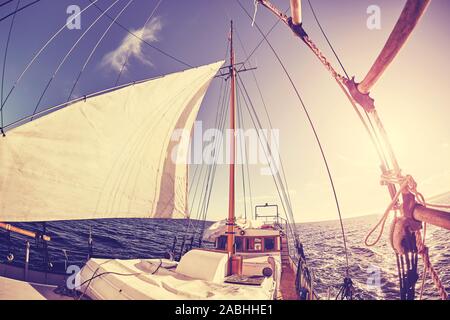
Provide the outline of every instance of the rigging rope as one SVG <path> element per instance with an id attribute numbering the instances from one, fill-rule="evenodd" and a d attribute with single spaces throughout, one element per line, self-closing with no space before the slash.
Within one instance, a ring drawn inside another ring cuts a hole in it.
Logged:
<path id="1" fill-rule="evenodd" d="M 260 28 L 256 22 L 255 25 L 259 32 L 263 35 L 266 42 L 269 46 L 283 69 L 293 88 L 302 106 L 303 111 L 304 111 L 316 139 L 316 141 L 320 150 L 332 189 L 338 213 L 340 221 L 341 230 L 342 234 L 345 253 L 346 261 L 346 269 L 347 277 L 349 274 L 349 262 L 345 230 L 342 219 L 339 202 L 336 190 L 329 165 L 323 148 L 319 137 L 314 124 L 307 108 L 297 88 L 285 66 L 283 62 L 274 48 L 269 41 Z M 241 4 L 240 0 L 237 1 L 239 5 L 250 18 L 251 18 L 246 8 Z M 331 66 L 330 64 L 331 70 L 335 70 Z M 336 76 L 338 75 L 336 72 Z"/>
<path id="2" fill-rule="evenodd" d="M 401 195 L 405 193 L 410 193 L 415 196 L 415 199 L 417 202 L 425 207 L 432 207 L 446 209 L 450 209 L 450 206 L 448 205 L 431 204 L 426 202 L 422 194 L 417 191 L 417 184 L 414 180 L 412 176 L 408 175 L 407 176 L 403 176 L 397 173 L 392 173 L 389 175 L 382 175 L 382 183 L 387 184 L 398 184 L 399 187 L 397 192 L 392 199 L 391 203 L 389 204 L 381 218 L 375 226 L 370 230 L 365 239 L 365 244 L 370 247 L 376 245 L 382 237 L 389 214 L 394 210 L 400 210 L 399 200 Z M 369 242 L 370 238 L 378 228 L 380 228 L 380 232 L 373 242 Z"/>
<path id="3" fill-rule="evenodd" d="M 425 282 L 426 273 L 429 272 L 432 280 L 435 286 L 438 290 L 439 295 L 442 300 L 448 300 L 448 295 L 446 289 L 439 276 L 437 272 L 434 268 L 432 264 L 428 253 L 429 251 L 427 247 L 422 239 L 420 232 L 416 232 L 415 234 L 417 245 L 418 252 L 422 257 L 424 265 L 424 269 L 423 280 Z M 422 299 L 423 290 L 424 282 L 423 282 L 420 297 Z"/>
<path id="4" fill-rule="evenodd" d="M 192 189 L 195 184 L 196 186 L 193 198 L 192 196 L 192 201 L 189 207 L 189 208 L 193 208 L 195 202 L 197 190 L 200 183 L 200 181 L 203 171 L 204 166 L 201 164 L 197 164 L 196 167 L 192 180 L 192 183 L 190 183 L 189 188 L 189 194 L 191 194 Z M 216 115 L 216 119 L 215 122 L 217 127 L 218 116 L 222 113 L 221 112 L 223 105 L 223 99 L 225 99 L 225 95 L 227 91 L 223 92 L 224 86 L 223 87 L 224 81 L 221 81 L 220 84 L 219 94 L 218 105 L 218 111 Z M 199 166 L 201 168 L 200 170 L 199 177 L 197 181 L 197 183 L 195 183 L 198 170 Z M 226 90 L 226 86 L 225 89 Z"/>
<path id="5" fill-rule="evenodd" d="M 52 37 L 44 44 L 36 54 L 34 54 L 32 58 L 19 76 L 14 83 L 3 102 L 1 102 L 1 107 L 3 108 L 11 95 L 24 76 L 37 59 L 42 53 L 60 33 L 66 29 L 67 24 L 65 23 L 58 31 L 54 33 Z M 98 0 L 94 0 L 94 1 L 83 9 L 77 14 L 73 16 L 73 20 L 74 19 L 78 17 L 84 12 L 97 2 Z"/>
<path id="6" fill-rule="evenodd" d="M 308 0 L 308 3 L 312 13 L 323 35 L 332 51 L 341 67 L 348 79 L 350 79 L 344 66 L 336 51 L 330 41 L 327 35 L 320 22 L 313 6 L 311 2 L 311 0 Z"/>
<path id="7" fill-rule="evenodd" d="M 242 121 L 242 116 L 240 100 L 236 98 L 237 102 L 237 118 L 238 126 L 240 127 L 241 131 L 239 142 L 241 161 L 241 167 L 242 183 L 244 208 L 244 212 L 245 220 L 247 220 L 247 209 L 246 194 L 245 173 L 244 167 L 246 162 L 248 169 L 248 159 L 244 158 L 245 154 L 243 143 L 243 140 L 245 140 L 244 131 Z"/>
<path id="8" fill-rule="evenodd" d="M 4 2 L 0 4 L 0 8 L 1 7 L 8 4 L 9 3 L 15 0 L 7 0 L 5 1 Z M 16 9 L 17 11 L 17 8 Z"/>
<path id="9" fill-rule="evenodd" d="M 380 240 L 388 217 L 390 212 L 397 212 L 400 210 L 399 199 L 401 194 L 407 191 L 413 195 L 418 203 L 426 207 L 432 207 L 444 209 L 449 209 L 450 206 L 430 204 L 426 202 L 422 194 L 417 191 L 417 185 L 412 176 L 403 177 L 397 168 L 397 172 L 390 170 L 388 162 L 382 146 L 381 139 L 377 133 L 367 110 L 364 110 L 368 122 L 372 130 L 370 130 L 364 120 L 361 119 L 377 151 L 382 163 L 382 183 L 388 186 L 391 193 L 392 200 L 379 222 L 373 228 L 365 238 L 365 244 L 368 246 L 373 246 Z M 444 287 L 441 282 L 437 273 L 431 264 L 428 251 L 421 239 L 420 235 L 420 231 L 414 233 L 419 253 L 422 255 L 424 262 L 424 267 L 422 285 L 420 300 L 422 298 L 425 281 L 426 273 L 430 271 L 434 283 L 439 292 L 441 298 L 445 300 L 448 298 Z M 400 289 L 403 294 L 414 296 L 414 287 L 405 289 L 404 285 L 408 285 L 403 281 L 409 281 L 410 275 L 401 276 L 401 272 L 404 272 L 403 258 L 397 254 L 398 267 L 400 280 Z M 317 23 L 321 31 L 348 79 L 350 79 L 341 61 L 329 39 L 321 25 L 310 0 L 307 0 L 310 6 Z M 341 81 L 336 77 L 338 83 L 349 99 L 352 105 L 360 117 L 361 117 L 354 100 L 343 86 Z M 373 232 L 381 225 L 381 230 L 374 242 L 370 243 L 368 241 Z M 398 167 L 394 156 L 391 154 L 393 161 L 394 167 Z M 392 244 L 394 228 L 391 229 L 391 244 L 394 248 L 393 243 Z M 395 192 L 395 183 L 400 186 L 399 191 Z M 415 284 L 415 277 L 410 284 Z M 375 113 L 375 120 L 379 120 Z M 315 48 L 311 44 L 310 48 Z M 411 290 L 406 293 L 405 290 Z M 401 266 L 399 258 L 402 262 Z"/>
<path id="10" fill-rule="evenodd" d="M 117 4 L 120 0 L 115 0 L 107 9 L 106 11 L 101 13 L 89 26 L 76 41 L 61 61 L 52 75 L 47 84 L 38 101 L 32 114 L 34 116 L 34 115 L 37 111 L 40 104 L 51 84 L 59 71 L 73 51 L 84 37 L 92 28 L 106 13 L 108 11 Z M 30 121 L 32 121 L 33 117 L 32 117 Z"/>
<path id="11" fill-rule="evenodd" d="M 211 196 L 216 175 L 217 163 L 218 158 L 221 152 L 222 146 L 222 140 L 217 139 L 214 142 L 214 154 L 213 161 L 212 165 L 208 166 L 203 185 L 202 190 L 204 190 L 203 199 L 200 205 L 200 200 L 199 203 L 197 213 L 197 221 L 196 228 L 199 232 L 199 236 L 202 237 L 204 231 L 207 213 L 208 213 L 210 200 Z M 229 109 L 229 98 L 226 94 L 222 107 L 222 112 L 219 117 L 217 123 L 222 133 L 225 129 L 226 119 L 227 110 Z M 199 227 L 200 223 L 202 224 L 201 228 Z"/>
<path id="12" fill-rule="evenodd" d="M 365 128 L 377 152 L 381 162 L 386 171 L 389 169 L 388 161 L 381 146 L 382 144 L 377 134 L 372 121 L 369 116 L 368 112 L 364 110 L 368 124 L 370 125 L 370 129 L 362 117 L 361 113 L 355 102 L 351 96 L 347 91 L 343 85 L 342 81 L 336 79 L 337 83 L 344 92 L 349 100 Z M 328 45 L 329 46 L 347 78 L 346 81 L 350 78 L 342 62 L 342 61 L 321 24 L 319 19 L 313 6 L 311 0 L 308 0 L 309 5 L 316 22 L 324 37 Z M 323 55 L 319 54 L 318 57 L 327 60 Z M 311 49 L 315 46 L 310 46 Z M 316 47 L 316 49 L 315 54 L 318 50 Z M 325 63 L 326 66 L 330 64 Z"/>
<path id="13" fill-rule="evenodd" d="M 279 172 L 275 173 L 269 161 L 269 167 L 272 172 L 272 177 L 279 197 L 287 218 L 287 234 L 292 236 L 295 241 L 295 245 L 297 250 L 296 254 L 298 259 L 297 263 L 296 284 L 296 289 L 299 294 L 309 292 L 311 296 L 315 296 L 313 292 L 313 284 L 314 280 L 307 265 L 305 255 L 295 227 L 293 214 L 289 202 L 286 198 L 286 191 L 281 180 Z M 261 144 L 264 145 L 263 140 L 258 129 L 262 129 L 261 123 L 248 93 L 238 73 L 238 78 L 244 90 L 245 94 L 244 99 L 243 99 L 252 122 L 257 132 L 258 138 Z M 265 140 L 268 148 L 263 148 L 268 161 L 273 155 L 267 140 Z M 293 223 L 294 227 L 290 227 L 289 223 Z M 286 205 L 288 206 L 289 210 L 286 210 Z M 282 191 L 279 191 L 281 187 Z M 246 99 L 248 99 L 248 104 Z M 264 138 L 267 138 L 263 135 Z"/>
<path id="14" fill-rule="evenodd" d="M 364 242 L 365 242 L 366 246 L 373 246 L 379 242 L 384 231 L 386 223 L 390 213 L 394 210 L 400 210 L 399 199 L 402 194 L 409 193 L 413 195 L 415 201 L 425 207 L 435 207 L 445 209 L 450 209 L 450 205 L 443 205 L 427 203 L 421 193 L 417 191 L 417 184 L 411 175 L 403 176 L 397 173 L 392 173 L 389 175 L 382 175 L 382 182 L 386 184 L 398 184 L 399 186 L 398 190 L 379 221 L 370 231 L 367 235 Z M 423 257 L 424 268 L 421 293 L 419 298 L 422 298 L 424 282 L 427 272 L 430 272 L 432 280 L 438 290 L 441 299 L 447 300 L 448 298 L 445 287 L 440 279 L 438 274 L 432 265 L 428 252 L 428 249 L 425 245 L 420 233 L 420 230 L 412 232 L 414 233 L 417 248 L 417 252 Z M 379 234 L 373 242 L 369 242 L 369 239 L 378 228 L 380 228 Z M 390 240 L 392 248 L 396 251 L 393 241 L 393 235 L 391 230 L 391 235 Z M 401 293 L 405 289 L 401 285 Z M 398 264 L 400 273 L 400 265 Z M 394 220 L 394 227 L 396 222 Z M 397 259 L 399 259 L 398 254 L 397 255 Z"/>
<path id="15" fill-rule="evenodd" d="M 255 47 L 246 58 L 246 59 L 243 63 L 243 64 L 238 71 L 238 72 L 243 69 L 245 65 L 256 52 L 265 41 L 265 37 L 266 37 L 268 37 L 278 24 L 279 24 L 280 20 L 277 20 L 267 32 L 263 38 L 262 36 L 262 38 Z M 290 8 L 288 7 L 285 11 L 286 14 L 288 12 Z"/>
<path id="16" fill-rule="evenodd" d="M 116 20 L 115 24 L 134 37 L 138 39 L 143 43 L 147 45 L 160 53 L 185 66 L 191 68 L 195 67 L 194 66 L 170 54 L 155 46 L 138 35 L 134 32 L 117 21 Z M 88 0 L 100 11 L 102 12 L 105 11 L 96 4 L 97 0 Z M 114 19 L 108 14 L 104 15 L 110 19 Z"/>
<path id="17" fill-rule="evenodd" d="M 42 0 L 36 0 L 32 2 L 19 8 L 15 10 L 11 13 L 1 18 L 0 17 L 0 22 L 1 22 L 6 19 L 27 8 L 41 1 Z M 1 5 L 2 6 L 10 2 L 6 2 Z"/>
<path id="18" fill-rule="evenodd" d="M 163 0 L 159 0 L 155 7 L 154 7 L 152 11 L 147 19 L 144 24 L 143 29 L 144 30 L 146 29 L 147 25 L 153 17 L 156 12 L 160 6 Z M 122 66 L 115 83 L 115 85 L 116 87 L 118 83 L 127 64 L 128 63 L 131 52 L 131 50 L 128 51 L 127 56 Z M 116 21 L 117 20 L 113 20 L 113 25 Z"/>
<path id="19" fill-rule="evenodd" d="M 252 195 L 251 182 L 250 175 L 249 164 L 248 160 L 249 158 L 246 141 L 244 133 L 242 136 L 243 145 L 241 148 L 243 153 L 242 157 L 245 157 L 245 164 L 247 177 L 248 185 L 249 196 L 250 210 L 250 216 L 252 220 L 253 218 L 253 206 Z M 240 124 L 240 125 L 242 132 L 246 131 L 245 130 L 244 123 L 244 116 L 241 107 L 239 107 L 238 110 L 238 117 Z M 243 179 L 244 181 L 244 170 L 242 171 Z M 238 102 L 240 106 L 241 106 L 241 101 L 239 99 Z M 243 180 L 244 188 L 245 190 L 245 185 Z M 244 202 L 245 200 L 245 194 L 244 196 Z"/>
<path id="20" fill-rule="evenodd" d="M 203 231 L 199 227 L 200 221 L 204 216 L 205 220 L 209 205 L 209 198 L 212 191 L 212 187 L 213 181 L 210 183 L 212 167 L 216 165 L 219 154 L 217 151 L 219 141 L 215 140 L 214 143 L 214 158 L 212 166 L 207 167 L 202 186 L 202 194 L 200 195 L 196 213 L 196 226 L 192 225 L 189 218 L 189 223 L 185 231 L 185 235 L 187 235 L 192 227 L 193 229 L 193 234 L 200 233 L 201 238 Z M 224 82 L 222 80 L 219 92 L 220 92 L 218 103 L 218 112 L 216 113 L 215 128 L 220 128 L 223 130 L 225 123 L 224 115 L 226 111 L 226 107 L 228 100 L 227 98 L 228 86 L 223 86 Z M 200 174 L 196 185 L 191 207 L 193 213 L 198 188 L 200 184 L 201 177 L 203 170 L 206 166 L 202 163 L 196 166 L 196 172 L 199 166 L 201 167 Z M 203 227 L 204 229 L 204 222 Z"/>
<path id="21" fill-rule="evenodd" d="M 243 82 L 239 74 L 238 75 L 238 80 L 237 85 L 242 87 L 243 90 L 239 90 L 240 94 L 241 92 L 245 93 L 243 100 L 252 122 L 256 131 L 258 138 L 263 149 L 271 171 L 273 180 L 279 196 L 283 209 L 287 216 L 288 220 L 289 220 L 293 217 L 292 213 L 292 209 L 286 195 L 286 191 L 280 178 L 279 171 L 273 168 L 272 163 L 270 160 L 273 159 L 273 154 L 266 136 L 260 133 L 264 129 L 261 123 L 254 107 L 253 103 Z"/>
<path id="22" fill-rule="evenodd" d="M 202 188 L 202 195 L 200 195 L 197 211 L 196 219 L 197 221 L 193 231 L 194 233 L 198 232 L 200 240 L 203 235 L 206 221 L 206 217 L 209 209 L 209 204 L 215 177 L 216 168 L 217 164 L 217 160 L 220 154 L 218 147 L 222 148 L 221 142 L 217 138 L 214 142 L 214 154 L 212 166 L 208 164 Z M 221 81 L 220 92 L 218 101 L 218 105 L 214 128 L 217 128 L 223 132 L 225 128 L 226 114 L 229 102 L 229 86 L 224 85 L 226 81 Z M 228 40 L 224 60 L 227 60 L 230 43 Z M 195 202 L 195 196 L 197 192 L 198 183 L 194 194 L 193 205 Z M 203 172 L 204 165 L 201 163 L 201 172 Z M 202 220 L 202 227 L 198 227 Z M 203 152 L 202 154 L 202 161 L 203 163 Z M 198 182 L 200 184 L 200 176 Z"/>
<path id="23" fill-rule="evenodd" d="M 6 68 L 7 56 L 11 37 L 15 19 L 16 18 L 16 14 L 14 14 L 12 19 L 11 22 L 9 30 L 5 48 L 5 52 L 3 62 L 0 93 L 0 127 L 1 133 L 4 137 L 6 135 L 5 134 L 3 130 L 4 122 L 3 106 L 4 90 L 4 85 Z M 16 11 L 19 8 L 21 0 L 17 0 Z M 7 3 L 11 2 L 12 0 L 2 4 L 2 6 Z"/>
<path id="24" fill-rule="evenodd" d="M 67 101 L 70 101 L 72 95 L 83 73 L 90 61 L 100 44 L 106 36 L 110 30 L 114 23 L 125 11 L 131 4 L 134 0 L 129 0 L 129 1 L 123 8 L 116 16 L 99 39 L 91 51 L 76 79 L 69 94 Z"/>
<path id="25" fill-rule="evenodd" d="M 251 68 L 250 69 L 251 73 L 256 86 L 258 92 L 268 121 L 269 127 L 272 131 L 273 127 L 271 119 L 269 115 L 268 108 L 264 98 L 262 92 L 261 88 L 257 79 L 255 71 Z M 282 181 L 284 184 L 286 189 L 289 190 L 289 188 L 287 180 L 283 162 L 280 154 L 280 167 L 282 175 L 283 180 Z M 248 61 L 250 57 L 247 53 L 245 49 L 245 47 L 242 41 L 238 32 L 236 32 L 239 42 L 242 48 L 244 53 L 247 57 L 245 61 Z M 287 195 L 287 199 L 289 203 L 289 204 L 292 208 L 292 203 L 291 201 L 290 194 L 288 191 Z M 277 150 L 279 149 L 278 141 L 275 141 Z M 264 41 L 264 38 L 261 40 Z M 267 38 L 267 33 L 266 36 Z"/>

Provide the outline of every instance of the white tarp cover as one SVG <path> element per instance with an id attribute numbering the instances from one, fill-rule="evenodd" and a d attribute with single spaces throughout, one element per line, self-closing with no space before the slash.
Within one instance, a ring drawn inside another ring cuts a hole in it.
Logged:
<path id="1" fill-rule="evenodd" d="M 80 281 L 83 285 L 79 289 L 92 299 L 99 300 L 147 300 L 151 299 L 158 300 L 199 300 L 268 300 L 273 299 L 276 286 L 273 277 L 266 278 L 260 286 L 243 285 L 224 283 L 217 283 L 201 279 L 193 278 L 176 272 L 173 268 L 167 269 L 160 265 L 166 261 L 157 259 L 145 260 L 122 260 L 90 259 L 80 272 Z M 201 269 L 204 265 L 203 261 L 196 262 L 196 267 Z M 148 264 L 154 267 L 145 266 Z M 89 281 L 92 277 L 96 278 Z M 102 276 L 94 277 L 102 274 Z"/>
<path id="2" fill-rule="evenodd" d="M 222 220 L 217 222 L 212 225 L 205 231 L 203 236 L 203 240 L 213 242 L 219 236 L 224 234 L 227 229 L 227 220 Z M 265 224 L 261 221 L 241 218 L 237 218 L 235 223 L 238 228 L 242 230 L 253 229 L 258 229 L 260 228 Z"/>
<path id="3" fill-rule="evenodd" d="M 190 132 L 205 94 L 212 79 L 224 62 L 213 64 L 169 75 L 129 86 L 83 100 L 6 132 L 6 137 L 0 137 L 0 221 L 43 221 L 111 218 L 181 218 L 187 216 L 187 169 L 186 160 L 189 141 L 182 138 L 180 143 L 171 139 L 175 129 L 185 129 Z M 173 161 L 172 152 L 177 160 L 184 159 L 181 164 Z"/>

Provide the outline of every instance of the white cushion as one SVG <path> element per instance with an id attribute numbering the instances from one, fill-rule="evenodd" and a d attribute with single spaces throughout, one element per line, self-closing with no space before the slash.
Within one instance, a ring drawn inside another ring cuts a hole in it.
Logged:
<path id="1" fill-rule="evenodd" d="M 194 249 L 186 253 L 181 259 L 176 269 L 177 273 L 196 279 L 204 280 L 222 284 L 227 273 L 228 259 L 228 254 L 226 253 L 209 251 L 205 250 Z"/>

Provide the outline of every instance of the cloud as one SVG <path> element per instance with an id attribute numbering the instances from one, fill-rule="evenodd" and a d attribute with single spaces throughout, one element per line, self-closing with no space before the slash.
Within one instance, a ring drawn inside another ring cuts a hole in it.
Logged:
<path id="1" fill-rule="evenodd" d="M 118 47 L 104 56 L 101 62 L 101 66 L 109 68 L 119 73 L 126 61 L 129 61 L 133 58 L 148 66 L 153 66 L 153 64 L 148 57 L 143 51 L 143 42 L 139 39 L 142 39 L 149 43 L 158 41 L 159 39 L 158 35 L 162 28 L 162 22 L 160 17 L 153 17 L 147 25 L 140 29 L 130 31 L 134 34 L 127 34 Z M 124 72 L 128 69 L 125 65 Z"/>

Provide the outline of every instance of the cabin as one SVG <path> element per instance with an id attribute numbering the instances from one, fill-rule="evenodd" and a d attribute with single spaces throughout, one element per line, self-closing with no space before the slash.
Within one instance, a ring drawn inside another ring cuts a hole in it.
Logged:
<path id="1" fill-rule="evenodd" d="M 280 230 L 277 230 L 273 227 L 269 226 L 256 229 L 242 229 L 236 226 L 235 245 L 235 250 L 236 254 L 263 254 L 280 253 L 281 249 L 281 235 Z M 216 238 L 215 245 L 216 250 L 227 250 L 227 236 L 225 233 Z"/>

